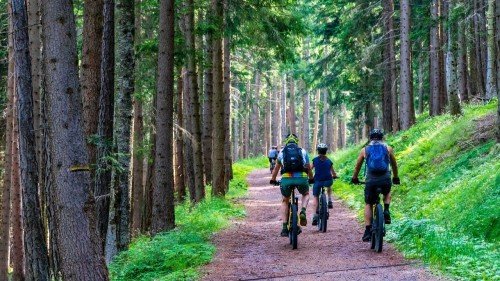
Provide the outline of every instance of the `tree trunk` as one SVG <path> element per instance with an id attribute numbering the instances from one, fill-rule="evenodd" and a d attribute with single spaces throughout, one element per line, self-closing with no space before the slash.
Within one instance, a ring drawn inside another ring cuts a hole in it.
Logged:
<path id="1" fill-rule="evenodd" d="M 101 62 L 102 56 L 101 52 L 103 44 L 103 18 L 104 0 L 84 0 L 83 23 L 83 46 L 82 59 L 81 86 L 83 98 L 83 118 L 87 149 L 89 154 L 89 163 L 93 164 L 97 162 L 97 151 L 96 144 L 88 139 L 97 134 L 98 128 L 98 115 L 95 111 L 99 106 L 99 99 L 101 84 Z M 91 180 L 94 180 L 94 172 L 91 172 Z"/>
<path id="2" fill-rule="evenodd" d="M 466 38 L 467 38 L 468 65 L 469 69 L 468 78 L 468 87 L 469 99 L 480 96 L 480 82 L 477 77 L 478 76 L 477 71 L 476 53 L 477 53 L 475 41 L 474 24 L 473 20 L 468 22 L 467 29 L 467 34 Z"/>
<path id="3" fill-rule="evenodd" d="M 244 108 L 245 106 L 244 113 L 244 122 L 243 143 L 243 158 L 248 158 L 250 154 L 251 149 L 250 148 L 250 116 L 249 111 L 250 105 L 250 97 L 251 93 L 250 88 L 250 80 L 248 80 L 246 86 L 246 90 Z"/>
<path id="4" fill-rule="evenodd" d="M 325 89 L 323 89 L 322 94 L 323 111 L 322 118 L 323 118 L 322 123 L 322 143 L 327 143 L 328 129 L 328 120 L 329 108 L 327 98 L 327 90 Z"/>
<path id="5" fill-rule="evenodd" d="M 196 59 L 195 38 L 194 29 L 195 25 L 194 18 L 194 4 L 193 0 L 183 0 L 184 10 L 184 36 L 187 55 L 186 63 L 188 86 L 185 90 L 187 94 L 190 95 L 190 101 L 189 105 L 191 114 L 190 131 L 192 139 L 193 155 L 193 160 L 192 164 L 194 169 L 194 174 L 189 175 L 194 178 L 195 184 L 195 198 L 196 202 L 200 202 L 205 196 L 205 192 L 203 180 L 203 159 L 201 141 L 200 107 L 198 92 L 198 87 L 196 69 Z"/>
<path id="6" fill-rule="evenodd" d="M 132 212 L 131 235 L 136 236 L 141 232 L 141 226 L 144 202 L 143 185 L 143 173 L 144 159 L 142 151 L 143 143 L 143 120 L 142 99 L 139 98 L 140 90 L 137 83 L 135 83 L 135 94 L 133 100 L 133 142 L 132 146 L 133 150 L 132 171 L 132 198 L 131 200 L 132 204 L 131 208 Z M 135 35 L 134 40 L 135 50 L 139 47 L 141 40 L 141 11 L 140 6 L 142 0 L 135 0 Z M 135 76 L 137 76 L 140 71 L 139 66 L 140 61 L 138 61 L 135 66 Z"/>
<path id="7" fill-rule="evenodd" d="M 435 24 L 431 26 L 430 33 L 430 51 L 429 55 L 430 63 L 430 115 L 432 116 L 439 115 L 443 113 L 443 107 L 441 103 L 441 86 L 444 81 L 441 80 L 441 75 L 440 75 L 442 67 L 440 57 L 441 38 L 440 30 L 441 30 L 439 21 L 438 20 L 441 15 L 440 10 L 440 6 L 441 0 L 433 0 L 431 7 L 431 16 Z"/>
<path id="8" fill-rule="evenodd" d="M 253 95 L 251 99 L 252 108 L 251 113 L 251 131 L 253 132 L 251 135 L 251 152 L 253 158 L 261 154 L 260 153 L 261 147 L 260 142 L 262 139 L 262 131 L 260 130 L 259 117 L 259 110 L 260 88 L 261 79 L 260 76 L 260 71 L 256 69 L 254 76 L 255 82 L 255 89 Z"/>
<path id="9" fill-rule="evenodd" d="M 313 142 L 312 149 L 315 150 L 318 144 L 319 125 L 320 107 L 320 97 L 321 89 L 317 89 L 316 91 L 315 100 L 315 108 L 313 134 Z"/>
<path id="10" fill-rule="evenodd" d="M 339 130 L 338 122 L 338 118 L 334 116 L 333 117 L 332 128 L 332 132 L 333 136 L 332 137 L 332 141 L 331 152 L 337 151 L 339 147 L 339 141 L 338 139 L 339 135 L 338 128 Z"/>
<path id="11" fill-rule="evenodd" d="M 175 227 L 175 220 L 172 159 L 173 107 L 174 85 L 174 19 L 175 17 L 173 0 L 160 0 L 160 19 L 159 42 L 158 65 L 158 90 L 156 102 L 156 129 L 157 133 L 156 140 L 155 167 L 155 176 L 153 193 L 152 200 L 153 198 L 152 222 L 151 229 L 153 234 L 172 229 Z"/>
<path id="12" fill-rule="evenodd" d="M 23 243 L 22 208 L 22 200 L 19 165 L 19 146 L 18 148 L 19 133 L 17 123 L 15 116 L 17 115 L 15 102 L 15 88 L 12 93 L 13 109 L 12 128 L 12 156 L 11 179 L 11 195 L 12 207 L 10 220 L 12 229 L 12 245 L 10 250 L 11 260 L 13 267 L 13 281 L 25 281 L 24 266 L 24 255 L 25 257 Z"/>
<path id="13" fill-rule="evenodd" d="M 465 34 L 466 30 L 464 21 L 459 21 L 457 27 L 458 27 L 457 36 L 457 41 L 458 39 L 457 45 L 458 49 L 457 58 L 457 93 L 459 97 L 462 102 L 468 102 L 467 79 L 467 62 L 466 45 Z"/>
<path id="14" fill-rule="evenodd" d="M 227 190 L 225 186 L 225 172 L 224 163 L 225 151 L 224 144 L 225 136 L 224 138 L 225 127 L 220 125 L 224 123 L 224 105 L 223 72 L 223 53 L 222 38 L 215 36 L 213 38 L 213 89 L 214 93 L 213 98 L 213 122 L 212 135 L 213 139 L 212 156 L 212 171 L 213 187 L 212 192 L 214 196 L 223 197 L 225 194 L 225 190 Z M 214 25 L 217 29 L 221 30 L 223 26 L 223 0 L 212 0 L 211 4 L 212 14 L 214 17 Z"/>
<path id="15" fill-rule="evenodd" d="M 241 119 L 239 114 L 234 114 L 232 120 L 232 137 L 233 135 L 232 142 L 233 149 L 232 152 L 233 157 L 232 155 L 234 161 L 238 161 L 239 159 L 239 153 L 240 149 L 239 145 L 239 141 L 242 136 L 242 134 L 240 134 L 241 123 Z M 240 94 L 238 90 L 236 93 L 237 95 L 234 100 L 233 106 L 234 112 L 239 113 L 240 107 L 239 109 L 241 95 Z"/>
<path id="16" fill-rule="evenodd" d="M 175 189 L 177 192 L 177 197 L 179 202 L 184 202 L 186 198 L 186 190 L 184 170 L 184 156 L 183 133 L 180 128 L 183 123 L 183 116 L 182 112 L 183 102 L 183 84 L 182 73 L 179 73 L 177 84 L 177 106 L 176 110 L 177 122 L 177 126 L 175 127 L 176 145 L 176 155 L 175 159 L 176 159 L 175 169 L 176 174 L 174 179 L 175 185 Z"/>
<path id="17" fill-rule="evenodd" d="M 347 105 L 343 104 L 341 106 L 341 115 L 339 121 L 339 145 L 341 149 L 345 148 L 346 144 L 346 121 L 345 121 L 347 117 L 346 116 L 346 106 Z"/>
<path id="18" fill-rule="evenodd" d="M 280 110 L 281 112 L 281 130 L 280 135 L 281 133 L 280 140 L 281 139 L 280 143 L 282 143 L 282 139 L 286 136 L 288 132 L 287 123 L 287 114 L 286 116 L 287 110 L 287 98 L 286 100 L 287 92 L 287 82 L 286 84 L 287 79 L 286 75 L 283 75 L 281 82 L 282 83 L 281 92 L 281 98 L 280 96 L 281 104 Z"/>
<path id="19" fill-rule="evenodd" d="M 116 5 L 117 41 L 118 50 L 116 51 L 117 57 L 117 94 L 115 102 L 115 107 L 114 118 L 115 122 L 114 129 L 114 140 L 118 157 L 118 164 L 120 168 L 112 170 L 114 174 L 112 177 L 115 182 L 114 187 L 117 188 L 113 191 L 116 199 L 114 207 L 116 218 L 110 217 L 110 222 L 116 222 L 116 246 L 118 251 L 126 250 L 130 241 L 130 202 L 129 193 L 130 171 L 130 143 L 132 116 L 132 98 L 134 91 L 134 74 L 135 64 L 134 51 L 135 19 L 134 0 L 118 0 Z"/>
<path id="20" fill-rule="evenodd" d="M 192 134 L 191 136 L 190 132 L 192 113 L 192 107 L 189 106 L 191 97 L 187 91 L 188 87 L 188 81 L 186 73 L 186 67 L 182 68 L 183 92 L 183 123 L 184 159 L 184 175 L 186 184 L 188 188 L 191 202 L 196 202 L 196 198 L 195 179 L 192 175 L 194 174 L 194 165 L 188 165 L 188 163 L 193 163 L 194 160 Z"/>
<path id="21" fill-rule="evenodd" d="M 212 153 L 212 120 L 213 112 L 212 108 L 213 86 L 213 68 L 212 64 L 213 54 L 212 33 L 210 29 L 206 35 L 204 53 L 205 51 L 204 74 L 205 85 L 204 88 L 203 111 L 203 118 L 202 145 L 204 153 L 203 154 L 203 163 L 205 180 L 208 185 L 212 182 L 212 163 L 211 159 Z M 208 9 L 206 18 L 209 19 L 212 11 Z"/>
<path id="22" fill-rule="evenodd" d="M 31 60 L 29 50 L 28 26 L 26 5 L 24 1 L 20 0 L 12 0 L 11 4 L 12 10 L 12 18 L 14 54 L 14 61 L 15 65 L 14 69 L 17 103 L 16 107 L 17 115 L 13 118 L 17 118 L 19 129 L 19 149 L 20 169 L 22 192 L 22 200 L 25 260 L 25 272 L 27 280 L 49 280 L 49 268 L 47 251 L 43 227 L 40 204 L 38 193 L 38 170 L 36 142 L 33 124 L 33 87 L 31 75 Z"/>
<path id="23" fill-rule="evenodd" d="M 485 75 L 486 65 L 485 65 L 487 61 L 485 47 L 485 42 L 484 36 L 486 33 L 484 29 L 485 25 L 484 14 L 484 5 L 483 0 L 474 0 L 473 19 L 474 34 L 475 54 L 475 77 L 477 89 L 477 95 L 481 98 L 485 98 Z"/>
<path id="24" fill-rule="evenodd" d="M 296 106 L 295 85 L 295 81 L 291 75 L 289 78 L 290 88 L 289 95 L 290 93 L 289 108 L 289 132 L 295 134 L 297 134 L 296 123 L 296 118 L 297 120 L 296 113 Z"/>
<path id="25" fill-rule="evenodd" d="M 60 256 L 60 266 L 63 280 L 70 280 L 76 277 L 91 280 L 108 280 L 107 271 L 102 256 L 99 255 L 95 232 L 94 202 L 90 190 L 90 175 L 88 171 L 88 157 L 85 145 L 82 117 L 82 98 L 79 90 L 77 61 L 76 38 L 76 26 L 71 2 L 58 0 L 46 0 L 42 6 L 42 23 L 44 38 L 43 46 L 45 51 L 46 79 L 48 129 L 50 138 L 50 154 L 53 164 L 51 168 L 54 179 L 54 186 L 50 189 L 55 213 L 55 222 L 56 242 Z"/>
<path id="26" fill-rule="evenodd" d="M 498 64 L 495 60 L 497 57 L 495 53 L 496 44 L 495 43 L 495 0 L 487 0 L 488 6 L 486 17 L 487 19 L 487 60 L 486 83 L 486 98 L 490 99 L 494 97 L 497 91 L 497 83 L 496 67 L 495 62 Z M 500 36 L 500 34 L 496 34 L 496 36 Z"/>
<path id="27" fill-rule="evenodd" d="M 301 146 L 308 151 L 314 151 L 312 150 L 316 148 L 311 148 L 310 145 L 310 126 L 309 122 L 310 110 L 310 99 L 309 92 L 306 92 L 303 97 L 303 129 L 301 132 L 303 135 L 304 142 Z M 306 91 L 305 86 L 304 89 Z"/>
<path id="28" fill-rule="evenodd" d="M 114 94 L 115 88 L 114 84 L 115 66 L 115 57 L 114 49 L 115 45 L 114 18 L 114 0 L 105 0 L 103 8 L 103 22 L 104 26 L 100 42 L 102 42 L 101 51 L 100 79 L 98 110 L 97 143 L 95 180 L 93 189 L 96 202 L 97 227 L 100 241 L 101 253 L 104 254 L 107 234 L 109 215 L 112 168 L 109 158 L 112 152 L 113 126 L 114 104 Z M 94 113 L 96 108 L 92 108 Z"/>
<path id="29" fill-rule="evenodd" d="M 383 123 L 388 127 L 384 127 L 385 130 L 394 132 L 398 131 L 398 112 L 397 103 L 396 80 L 395 51 L 394 52 L 395 44 L 394 26 L 393 22 L 394 6 L 393 0 L 382 0 L 383 11 L 384 31 L 386 38 L 384 46 L 383 56 L 385 68 L 384 73 L 384 81 L 383 104 L 383 112 L 387 114 L 386 121 Z"/>
<path id="30" fill-rule="evenodd" d="M 448 35 L 447 37 L 448 41 L 446 61 L 447 65 L 448 73 L 447 72 L 448 77 L 447 81 L 448 83 L 447 88 L 450 104 L 450 110 L 452 115 L 457 115 L 461 114 L 461 110 L 459 101 L 458 90 L 458 85 L 457 80 L 458 72 L 454 70 L 456 70 L 455 55 L 457 53 L 456 34 L 455 36 L 456 31 L 454 30 L 458 24 L 454 24 L 449 14 L 448 31 Z M 448 6 L 449 10 L 453 10 L 453 1 L 449 1 Z"/>
<path id="31" fill-rule="evenodd" d="M 406 130 L 415 123 L 415 117 L 413 93 L 413 84 L 412 61 L 412 56 L 410 36 L 411 16 L 410 0 L 401 0 L 401 52 L 400 56 L 401 60 L 400 89 L 401 107 L 400 109 L 401 129 Z"/>
<path id="32" fill-rule="evenodd" d="M 272 118 L 271 128 L 272 138 L 272 145 L 276 146 L 279 145 L 280 141 L 281 123 L 280 96 L 280 90 L 275 88 L 274 87 L 272 94 L 272 100 L 271 104 Z M 235 111 L 237 112 L 236 108 Z"/>
<path id="33" fill-rule="evenodd" d="M 424 52 L 420 52 L 419 57 L 418 79 L 418 112 L 419 114 L 423 114 L 424 110 L 424 71 L 425 57 Z M 424 46 L 423 42 L 421 45 L 422 45 L 421 49 L 423 50 L 423 44 Z"/>
<path id="34" fill-rule="evenodd" d="M 13 45 L 11 29 L 11 25 L 9 22 L 8 27 L 9 32 L 8 39 L 8 59 L 7 92 L 7 103 L 5 111 L 6 134 L 5 137 L 5 147 L 3 169 L 4 169 L 3 182 L 0 192 L 0 246 L 0 280 L 8 280 L 9 253 L 10 241 L 10 227 L 11 199 L 12 161 L 12 144 L 13 140 L 12 136 L 13 114 L 14 75 Z M 11 17 L 10 8 L 9 9 L 9 17 Z"/>
<path id="35" fill-rule="evenodd" d="M 233 178 L 232 163 L 232 157 L 231 153 L 232 149 L 231 140 L 231 124 L 230 120 L 231 112 L 231 55 L 230 51 L 231 39 L 229 34 L 225 33 L 223 40 L 223 56 L 224 62 L 223 69 L 223 73 L 224 111 L 224 127 L 225 131 L 224 135 L 225 139 L 225 150 L 224 148 L 225 156 L 224 162 L 225 172 L 224 170 L 225 178 L 225 182 L 226 194 L 229 187 L 229 181 Z M 227 30 L 228 20 L 229 0 L 223 0 L 223 30 Z"/>

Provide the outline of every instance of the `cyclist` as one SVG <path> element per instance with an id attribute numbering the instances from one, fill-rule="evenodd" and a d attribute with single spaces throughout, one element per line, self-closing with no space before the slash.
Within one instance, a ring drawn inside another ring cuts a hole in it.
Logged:
<path id="1" fill-rule="evenodd" d="M 370 143 L 360 151 L 351 182 L 355 184 L 359 184 L 358 176 L 364 160 L 366 159 L 366 180 L 364 193 L 365 195 L 365 209 L 364 213 L 365 227 L 365 231 L 362 238 L 363 241 L 367 242 L 371 240 L 371 231 L 372 205 L 376 204 L 378 199 L 376 192 L 377 187 L 380 187 L 383 195 L 384 207 L 384 219 L 386 224 L 392 223 L 389 208 L 391 200 L 391 185 L 401 183 L 398 174 L 398 168 L 393 149 L 383 141 L 384 132 L 380 129 L 373 129 L 370 133 Z M 392 170 L 393 179 L 391 184 L 391 171 L 389 168 L 389 163 Z"/>
<path id="2" fill-rule="evenodd" d="M 326 155 L 328 148 L 327 144 L 321 143 L 317 147 L 318 156 L 312 160 L 312 169 L 314 169 L 314 175 L 313 198 L 316 208 L 316 212 L 314 216 L 312 221 L 312 225 L 318 225 L 319 209 L 319 203 L 318 199 L 322 187 L 327 187 L 328 197 L 328 208 L 331 209 L 333 208 L 332 197 L 332 191 L 333 179 L 338 177 L 333 167 L 333 163 Z"/>
<path id="3" fill-rule="evenodd" d="M 277 158 L 278 154 L 277 146 L 271 146 L 273 147 L 269 150 L 268 155 L 270 166 L 272 169 L 273 165 L 273 160 L 274 162 Z"/>
<path id="4" fill-rule="evenodd" d="M 309 184 L 314 182 L 309 163 L 309 159 L 306 151 L 298 146 L 298 137 L 294 134 L 290 134 L 286 136 L 284 143 L 286 145 L 278 155 L 275 169 L 273 171 L 270 184 L 276 184 L 276 179 L 277 175 L 280 170 L 282 175 L 280 190 L 282 195 L 281 213 L 283 222 L 281 236 L 287 237 L 289 233 L 287 226 L 288 224 L 288 203 L 292 192 L 292 188 L 297 187 L 298 191 L 302 194 L 300 217 L 300 225 L 307 226 L 306 209 L 309 199 Z"/>

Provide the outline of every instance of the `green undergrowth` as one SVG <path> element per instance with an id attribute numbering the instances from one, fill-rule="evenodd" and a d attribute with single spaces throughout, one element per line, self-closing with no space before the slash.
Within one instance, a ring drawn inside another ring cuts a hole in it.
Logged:
<path id="1" fill-rule="evenodd" d="M 248 186 L 246 180 L 247 175 L 256 168 L 265 165 L 265 158 L 249 159 L 238 162 L 233 165 L 234 176 L 230 183 L 230 187 L 226 199 L 214 198 L 210 196 L 210 187 L 207 188 L 207 199 L 193 207 L 188 203 L 176 205 L 176 228 L 171 231 L 159 234 L 153 237 L 143 236 L 136 238 L 130 245 L 129 249 L 118 255 L 109 267 L 111 280 L 190 280 L 197 279 L 199 267 L 211 261 L 216 249 L 209 241 L 213 234 L 230 225 L 230 219 L 245 217 L 244 207 L 237 203 L 237 199 L 246 195 Z"/>
<path id="2" fill-rule="evenodd" d="M 408 258 L 419 258 L 433 267 L 441 270 L 459 280 L 500 280 L 500 225 L 499 221 L 500 209 L 500 145 L 495 143 L 494 136 L 497 102 L 482 106 L 470 106 L 464 109 L 464 116 L 454 117 L 447 115 L 431 118 L 427 116 L 420 116 L 416 125 L 408 130 L 386 138 L 388 144 L 394 147 L 400 170 L 401 185 L 393 187 L 393 200 L 391 206 L 394 221 L 388 228 L 388 240 L 392 241 Z M 362 145 L 341 151 L 335 155 L 335 163 L 342 180 L 335 183 L 335 191 L 348 205 L 357 210 L 360 220 L 363 212 L 363 187 L 347 184 L 351 178 L 356 159 Z"/>

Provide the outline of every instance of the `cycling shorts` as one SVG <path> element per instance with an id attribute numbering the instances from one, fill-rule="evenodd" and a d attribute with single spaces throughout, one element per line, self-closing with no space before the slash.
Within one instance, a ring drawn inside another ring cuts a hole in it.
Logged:
<path id="1" fill-rule="evenodd" d="M 318 197 L 321 192 L 321 188 L 324 187 L 331 187 L 333 184 L 333 180 L 328 180 L 324 181 L 315 181 L 314 185 L 313 186 L 313 196 Z"/>
<path id="2" fill-rule="evenodd" d="M 282 178 L 280 187 L 281 193 L 284 197 L 290 197 L 292 192 L 292 188 L 297 188 L 300 194 L 304 195 L 308 194 L 309 190 L 309 186 L 308 179 L 307 177 L 293 177 L 289 178 Z"/>
<path id="3" fill-rule="evenodd" d="M 366 182 L 365 187 L 364 193 L 365 197 L 365 203 L 368 204 L 374 204 L 378 203 L 378 198 L 376 190 L 377 190 L 377 186 L 381 188 L 381 192 L 383 195 L 387 195 L 391 191 L 392 183 L 390 177 L 384 177 L 383 179 L 379 179 L 375 181 L 370 181 Z"/>

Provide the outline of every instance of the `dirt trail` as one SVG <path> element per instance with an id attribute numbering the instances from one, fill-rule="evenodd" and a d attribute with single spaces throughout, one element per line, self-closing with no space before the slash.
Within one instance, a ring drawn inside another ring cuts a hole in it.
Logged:
<path id="1" fill-rule="evenodd" d="M 298 250 L 292 250 L 288 238 L 279 237 L 281 226 L 279 211 L 281 197 L 279 188 L 269 185 L 270 175 L 268 170 L 258 170 L 249 175 L 248 179 L 250 187 L 248 197 L 243 200 L 247 211 L 247 216 L 244 220 L 235 222 L 233 227 L 216 235 L 213 240 L 217 247 L 217 253 L 214 261 L 203 269 L 203 280 L 343 280 L 445 280 L 432 274 L 415 261 L 405 260 L 390 244 L 384 244 L 384 251 L 380 255 L 371 250 L 368 243 L 361 241 L 362 229 L 352 211 L 334 199 L 334 207 L 330 212 L 327 233 L 319 233 L 316 226 L 311 225 L 313 207 L 310 200 L 308 211 L 308 225 L 299 236 Z"/>

